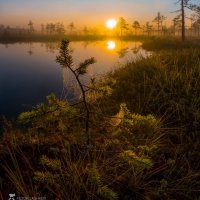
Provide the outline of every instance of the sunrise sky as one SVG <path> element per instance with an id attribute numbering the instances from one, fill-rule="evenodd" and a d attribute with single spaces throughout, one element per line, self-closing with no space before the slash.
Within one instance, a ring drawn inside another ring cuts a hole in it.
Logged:
<path id="1" fill-rule="evenodd" d="M 163 15 L 168 17 L 168 22 L 176 15 L 170 12 L 178 9 L 178 6 L 174 4 L 178 0 L 0 0 L 0 23 L 5 25 L 26 27 L 27 23 L 30 19 L 34 22 L 35 26 L 39 27 L 41 23 L 54 22 L 62 21 L 65 25 L 73 21 L 76 26 L 93 25 L 103 25 L 108 18 L 118 18 L 122 16 L 130 22 L 137 20 L 141 22 L 152 21 L 158 11 Z"/>

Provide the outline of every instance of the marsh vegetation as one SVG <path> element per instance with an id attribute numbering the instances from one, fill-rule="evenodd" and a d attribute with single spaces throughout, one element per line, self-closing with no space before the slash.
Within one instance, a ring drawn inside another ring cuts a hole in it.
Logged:
<path id="1" fill-rule="evenodd" d="M 1 198 L 6 198 L 11 191 L 20 196 L 44 196 L 48 199 L 164 199 L 193 199 L 198 200 L 200 192 L 199 177 L 199 154 L 200 100 L 199 96 L 200 90 L 199 80 L 200 76 L 200 50 L 195 46 L 191 49 L 192 43 L 190 48 L 181 46 L 181 49 L 169 51 L 161 50 L 148 57 L 141 58 L 136 61 L 131 61 L 115 71 L 108 74 L 106 78 L 96 81 L 92 79 L 90 84 L 82 86 L 85 91 L 85 101 L 90 114 L 90 118 L 86 118 L 86 110 L 81 101 L 72 105 L 65 99 L 58 99 L 54 94 L 47 96 L 47 103 L 41 103 L 32 110 L 19 115 L 17 127 L 8 121 L 4 121 L 4 130 L 0 145 L 1 163 Z M 73 62 L 70 52 L 62 46 L 63 58 L 59 60 L 62 67 L 69 67 Z M 88 63 L 86 59 L 75 71 L 77 77 L 87 72 Z M 87 141 L 88 131 L 90 135 L 90 145 Z M 86 120 L 88 125 L 86 133 L 85 131 Z"/>

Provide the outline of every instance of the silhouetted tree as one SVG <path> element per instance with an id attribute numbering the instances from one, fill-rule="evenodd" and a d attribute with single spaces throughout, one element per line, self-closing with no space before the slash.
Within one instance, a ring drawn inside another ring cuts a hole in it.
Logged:
<path id="1" fill-rule="evenodd" d="M 166 17 L 160 14 L 160 12 L 158 12 L 156 17 L 154 18 L 153 22 L 156 22 L 157 24 L 157 32 L 159 36 L 160 32 L 160 28 L 161 26 L 161 31 L 163 26 L 162 24 L 165 19 L 166 21 Z"/>
<path id="2" fill-rule="evenodd" d="M 195 9 L 194 10 L 199 20 L 200 18 L 200 6 L 195 6 Z"/>
<path id="3" fill-rule="evenodd" d="M 193 16 L 192 17 L 193 19 L 192 28 L 194 28 L 196 35 L 200 36 L 200 5 L 192 5 L 191 8 L 194 12 Z"/>
<path id="4" fill-rule="evenodd" d="M 200 36 L 200 20 L 196 20 L 192 25 L 193 30 L 194 28 L 195 35 Z"/>
<path id="5" fill-rule="evenodd" d="M 56 23 L 55 28 L 55 30 L 58 35 L 64 35 L 65 33 L 65 29 L 63 23 L 58 23 L 60 22 Z"/>
<path id="6" fill-rule="evenodd" d="M 181 2 L 181 7 L 182 21 L 182 40 L 185 41 L 185 8 L 187 5 L 189 1 L 190 0 L 179 0 L 180 4 Z"/>
<path id="7" fill-rule="evenodd" d="M 49 34 L 55 34 L 56 32 L 56 24 L 52 23 L 48 23 L 47 25 L 46 23 L 46 32 Z"/>
<path id="8" fill-rule="evenodd" d="M 181 31 L 182 33 L 182 41 L 185 41 L 185 20 L 186 16 L 185 13 L 185 9 L 187 8 L 191 10 L 193 10 L 195 6 L 196 5 L 194 5 L 190 3 L 192 1 L 190 0 L 178 0 L 177 4 L 178 3 L 180 3 L 180 5 L 181 9 L 175 12 L 179 12 L 181 16 L 181 25 L 182 29 L 181 27 L 182 31 Z"/>
<path id="9" fill-rule="evenodd" d="M 180 20 L 181 15 L 177 15 L 179 16 L 174 17 L 172 21 L 173 21 L 173 30 L 174 28 L 173 32 L 174 30 L 174 35 L 176 35 L 177 27 L 180 27 L 181 25 L 181 18 Z"/>
<path id="10" fill-rule="evenodd" d="M 141 24 L 137 21 L 134 21 L 132 25 L 132 27 L 135 31 L 135 36 L 137 32 L 137 30 L 141 28 L 140 25 Z"/>
<path id="11" fill-rule="evenodd" d="M 75 28 L 75 26 L 73 22 L 71 22 L 68 26 L 68 27 L 70 30 L 70 35 L 72 35 L 72 33 Z"/>
<path id="12" fill-rule="evenodd" d="M 50 34 L 54 34 L 55 32 L 55 24 L 51 23 L 50 26 Z"/>
<path id="13" fill-rule="evenodd" d="M 34 32 L 33 22 L 30 20 L 28 24 L 30 33 Z"/>
<path id="14" fill-rule="evenodd" d="M 4 25 L 2 24 L 0 24 L 0 34 L 3 34 L 4 30 Z"/>
<path id="15" fill-rule="evenodd" d="M 153 26 L 149 24 L 151 23 L 147 22 L 146 21 L 146 25 L 145 28 L 148 35 L 149 37 L 153 29 Z"/>
<path id="16" fill-rule="evenodd" d="M 194 8 L 195 13 L 192 15 L 192 18 L 191 29 L 195 30 L 194 31 L 195 35 L 200 36 L 200 6 L 195 6 L 195 10 Z"/>
<path id="17" fill-rule="evenodd" d="M 49 34 L 50 32 L 50 25 L 48 24 L 46 24 L 45 30 L 46 28 L 46 33 Z"/>
<path id="18" fill-rule="evenodd" d="M 118 26 L 120 30 L 120 36 L 124 35 L 123 34 L 123 30 L 128 30 L 128 24 L 124 18 L 122 17 L 120 17 L 118 21 Z"/>
<path id="19" fill-rule="evenodd" d="M 6 26 L 6 29 L 5 27 L 4 31 L 5 36 L 6 34 L 10 34 L 11 30 L 10 26 Z"/>

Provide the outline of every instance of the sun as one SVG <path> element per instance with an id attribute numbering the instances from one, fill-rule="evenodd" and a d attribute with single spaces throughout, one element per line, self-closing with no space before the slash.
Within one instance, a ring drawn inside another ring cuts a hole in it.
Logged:
<path id="1" fill-rule="evenodd" d="M 118 22 L 114 19 L 108 19 L 106 23 L 106 27 L 110 29 L 116 28 L 115 27 L 117 23 Z"/>

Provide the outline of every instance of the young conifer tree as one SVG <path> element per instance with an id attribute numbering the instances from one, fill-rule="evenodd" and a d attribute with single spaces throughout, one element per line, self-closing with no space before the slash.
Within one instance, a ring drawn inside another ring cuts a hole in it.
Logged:
<path id="1" fill-rule="evenodd" d="M 73 60 L 69 47 L 69 41 L 67 40 L 62 40 L 60 48 L 59 54 L 56 58 L 56 62 L 60 64 L 63 67 L 67 68 L 71 71 L 75 78 L 81 91 L 82 99 L 79 103 L 83 103 L 85 110 L 85 131 L 87 139 L 87 145 L 90 146 L 91 142 L 89 128 L 90 114 L 91 114 L 88 102 L 87 103 L 86 93 L 87 91 L 84 86 L 80 79 L 81 76 L 87 73 L 88 66 L 95 63 L 95 61 L 94 57 L 87 59 L 74 69 L 74 65 Z"/>

